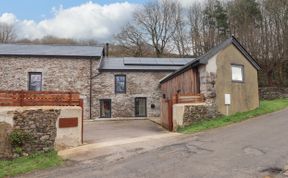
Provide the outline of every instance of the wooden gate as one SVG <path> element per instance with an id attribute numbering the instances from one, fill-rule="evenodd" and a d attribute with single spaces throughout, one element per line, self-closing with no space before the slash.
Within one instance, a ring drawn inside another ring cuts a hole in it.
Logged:
<path id="1" fill-rule="evenodd" d="M 170 131 L 173 131 L 173 102 L 172 100 L 165 99 L 161 99 L 161 118 L 163 127 L 164 127 Z"/>
<path id="2" fill-rule="evenodd" d="M 173 131 L 173 106 L 174 104 L 183 103 L 203 103 L 205 100 L 205 98 L 203 94 L 187 94 L 183 95 L 177 94 L 173 96 L 172 99 L 161 99 L 161 116 L 162 126 L 170 131 Z"/>

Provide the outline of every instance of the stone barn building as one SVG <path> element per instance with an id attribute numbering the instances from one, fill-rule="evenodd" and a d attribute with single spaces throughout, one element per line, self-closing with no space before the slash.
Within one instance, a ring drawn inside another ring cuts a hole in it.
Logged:
<path id="1" fill-rule="evenodd" d="M 186 58 L 178 59 L 172 58 L 111 58 L 105 57 L 105 51 L 103 47 L 87 46 L 40 45 L 14 44 L 2 44 L 0 47 L 0 90 L 23 90 L 46 91 L 67 91 L 80 92 L 82 100 L 84 98 L 84 106 L 85 110 L 84 115 L 84 119 L 110 118 L 131 117 L 160 117 L 160 102 L 161 94 L 159 80 L 168 74 L 175 71 L 193 59 Z"/>
<path id="2" fill-rule="evenodd" d="M 130 57 L 122 58 L 106 57 L 104 47 L 85 46 L 41 45 L 9 44 L 0 44 L 0 90 L 72 91 L 79 92 L 84 100 L 84 119 L 110 118 L 159 117 L 161 109 L 160 99 L 164 97 L 168 99 L 177 93 L 180 94 L 203 94 L 205 98 L 205 102 L 214 106 L 218 112 L 225 114 L 229 111 L 229 114 L 253 109 L 259 106 L 258 91 L 257 71 L 260 67 L 251 56 L 234 37 L 232 37 L 199 58 L 136 58 Z M 227 112 L 227 105 L 224 100 L 225 96 L 231 101 Z"/>
<path id="3" fill-rule="evenodd" d="M 103 58 L 99 66 L 99 73 L 93 80 L 93 118 L 138 117 L 160 117 L 160 104 L 161 92 L 159 82 L 162 78 L 180 68 L 193 59 L 189 58 L 137 58 L 128 57 L 124 58 Z"/>
<path id="4" fill-rule="evenodd" d="M 98 67 L 100 59 L 103 57 L 104 53 L 103 47 L 83 46 L 44 45 L 8 44 L 0 44 L 0 90 L 24 90 L 47 91 L 75 91 L 80 92 L 81 96 L 84 100 L 85 111 L 84 114 L 84 118 L 89 118 L 90 106 L 91 84 L 91 78 L 98 73 Z"/>

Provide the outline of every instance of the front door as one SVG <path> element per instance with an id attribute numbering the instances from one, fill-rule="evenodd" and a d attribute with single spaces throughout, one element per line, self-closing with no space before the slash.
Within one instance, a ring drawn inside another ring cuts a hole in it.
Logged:
<path id="1" fill-rule="evenodd" d="M 111 118 L 111 99 L 101 99 L 100 102 L 100 118 Z"/>
<path id="2" fill-rule="evenodd" d="M 147 103 L 146 98 L 142 97 L 137 97 L 139 98 L 135 98 L 135 116 L 138 117 L 147 117 L 147 105 L 146 107 Z"/>

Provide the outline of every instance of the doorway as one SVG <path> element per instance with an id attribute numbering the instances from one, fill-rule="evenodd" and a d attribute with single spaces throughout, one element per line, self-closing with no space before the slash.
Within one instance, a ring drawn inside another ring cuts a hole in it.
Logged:
<path id="1" fill-rule="evenodd" d="M 111 99 L 101 99 L 100 102 L 100 118 L 111 118 Z"/>
<path id="2" fill-rule="evenodd" d="M 136 98 L 135 99 L 135 116 L 138 117 L 147 117 L 147 99 L 144 97 L 138 97 Z"/>

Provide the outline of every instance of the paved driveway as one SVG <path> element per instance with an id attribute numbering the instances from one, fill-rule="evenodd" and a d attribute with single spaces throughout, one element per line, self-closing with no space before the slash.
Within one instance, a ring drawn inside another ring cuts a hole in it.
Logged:
<path id="1" fill-rule="evenodd" d="M 155 135 L 160 134 L 167 133 L 167 131 L 157 124 L 149 120 L 122 120 L 120 121 L 88 121 L 84 122 L 84 142 L 89 144 L 91 143 L 108 142 L 127 139 L 139 137 Z"/>
<path id="2" fill-rule="evenodd" d="M 175 137 L 167 138 L 160 140 L 154 140 L 144 143 L 136 143 L 125 145 L 120 147 L 124 154 L 119 150 L 117 144 L 117 150 L 98 157 L 94 159 L 86 160 L 78 162 L 74 162 L 70 165 L 25 175 L 22 177 L 35 177 L 47 178 L 52 177 L 56 178 L 67 177 L 71 178 L 88 177 L 101 177 L 134 178 L 136 177 L 183 178 L 262 178 L 268 175 L 277 176 L 281 175 L 273 175 L 273 168 L 282 168 L 288 164 L 288 110 L 284 110 L 279 112 L 253 119 L 226 127 L 215 129 L 205 132 L 192 135 L 182 135 Z M 132 152 L 137 153 L 130 156 L 124 156 Z M 153 149 L 147 150 L 147 145 Z M 107 151 L 107 148 L 102 149 Z"/>

